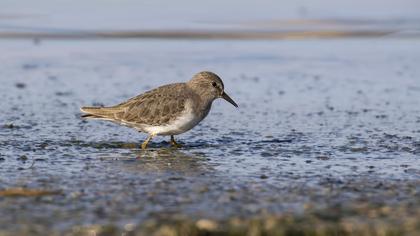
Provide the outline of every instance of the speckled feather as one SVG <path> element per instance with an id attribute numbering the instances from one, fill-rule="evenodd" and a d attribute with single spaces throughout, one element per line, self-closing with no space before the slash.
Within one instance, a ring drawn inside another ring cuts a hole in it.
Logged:
<path id="1" fill-rule="evenodd" d="M 174 120 L 185 110 L 185 106 L 187 99 L 190 99 L 197 102 L 198 96 L 189 89 L 186 83 L 177 83 L 162 86 L 139 95 L 115 106 L 100 108 L 99 109 L 86 107 L 82 109 L 88 112 L 92 115 L 99 116 L 105 119 L 109 119 L 121 123 L 125 123 L 130 126 L 143 125 L 163 125 Z"/>

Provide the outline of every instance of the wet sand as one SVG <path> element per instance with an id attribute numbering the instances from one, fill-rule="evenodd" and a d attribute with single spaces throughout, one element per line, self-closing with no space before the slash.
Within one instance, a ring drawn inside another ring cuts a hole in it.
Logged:
<path id="1" fill-rule="evenodd" d="M 251 231 L 276 235 L 283 233 L 312 233 L 320 235 L 339 233 L 362 235 L 390 233 L 412 235 L 420 232 L 420 125 L 420 67 L 420 42 L 413 39 L 376 39 L 307 40 L 303 41 L 113 40 L 67 41 L 1 41 L 0 97 L 2 110 L 0 118 L 0 235 L 31 234 L 87 234 L 101 231 L 104 235 L 166 233 L 200 235 L 209 232 L 233 235 Z M 137 147 L 146 136 L 130 129 L 105 122 L 84 121 L 79 118 L 79 106 L 94 104 L 111 105 L 162 84 L 187 80 L 200 70 L 213 70 L 224 79 L 226 90 L 239 105 L 239 110 L 222 100 L 214 102 L 211 114 L 197 127 L 177 138 L 185 145 L 180 149 L 170 149 L 167 138 L 156 138 L 146 152 Z"/>

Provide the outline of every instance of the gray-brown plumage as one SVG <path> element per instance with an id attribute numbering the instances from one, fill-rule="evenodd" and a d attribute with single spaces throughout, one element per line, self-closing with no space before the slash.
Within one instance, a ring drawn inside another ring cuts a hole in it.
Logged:
<path id="1" fill-rule="evenodd" d="M 187 131 L 192 128 L 205 118 L 209 112 L 213 101 L 218 98 L 223 98 L 232 104 L 237 107 L 237 105 L 224 91 L 224 86 L 222 81 L 215 73 L 205 71 L 197 74 L 187 83 L 176 83 L 162 86 L 139 95 L 117 105 L 109 107 L 82 107 L 80 111 L 87 113 L 81 116 L 85 118 L 108 120 L 134 128 L 138 130 L 150 134 L 147 140 L 141 145 L 144 150 L 154 135 L 171 135 L 171 144 L 175 146 L 179 146 L 175 141 L 173 136 Z"/>

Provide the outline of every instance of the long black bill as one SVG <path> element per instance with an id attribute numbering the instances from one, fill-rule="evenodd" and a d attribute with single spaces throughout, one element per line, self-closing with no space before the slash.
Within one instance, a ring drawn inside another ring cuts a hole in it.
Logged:
<path id="1" fill-rule="evenodd" d="M 234 99 L 231 99 L 224 91 L 222 94 L 222 98 L 224 99 L 233 105 L 233 106 L 238 107 L 238 105 L 232 100 Z"/>

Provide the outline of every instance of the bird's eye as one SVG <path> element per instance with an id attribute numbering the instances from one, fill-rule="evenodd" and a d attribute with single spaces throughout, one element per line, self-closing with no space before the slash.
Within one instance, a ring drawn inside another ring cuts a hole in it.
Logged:
<path id="1" fill-rule="evenodd" d="M 217 86 L 216 82 L 212 82 L 212 86 L 214 87 L 218 87 Z"/>

